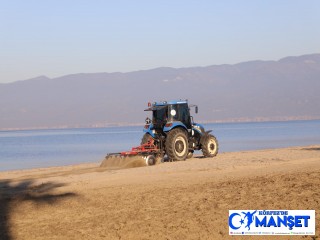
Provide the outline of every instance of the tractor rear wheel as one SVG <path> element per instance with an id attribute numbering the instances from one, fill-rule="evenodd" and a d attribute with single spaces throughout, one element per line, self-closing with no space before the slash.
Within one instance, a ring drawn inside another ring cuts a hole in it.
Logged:
<path id="1" fill-rule="evenodd" d="M 202 150 L 204 157 L 213 157 L 217 155 L 218 153 L 218 142 L 216 138 L 213 135 L 209 134 L 203 137 L 205 138 L 202 141 Z"/>
<path id="2" fill-rule="evenodd" d="M 166 153 L 168 156 L 170 160 L 174 160 L 181 161 L 186 159 L 189 152 L 188 145 L 188 141 L 187 136 L 184 130 L 177 128 L 172 130 L 167 134 L 167 138 L 165 143 L 166 149 Z"/>

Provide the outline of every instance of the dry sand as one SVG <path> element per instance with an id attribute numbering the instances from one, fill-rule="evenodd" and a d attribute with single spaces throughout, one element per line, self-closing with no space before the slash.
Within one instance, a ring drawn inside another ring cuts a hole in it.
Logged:
<path id="1" fill-rule="evenodd" d="M 183 162 L 163 163 L 155 166 L 115 170 L 107 170 L 98 167 L 100 163 L 18 171 L 0 172 L 0 239 L 198 239 L 317 239 L 320 233 L 319 223 L 320 195 L 320 146 L 299 147 L 230 153 L 223 153 L 212 159 L 207 159 L 196 157 Z M 228 235 L 228 209 L 316 209 L 316 236 L 279 236 L 275 238 L 262 236 L 246 236 L 232 237 Z"/>

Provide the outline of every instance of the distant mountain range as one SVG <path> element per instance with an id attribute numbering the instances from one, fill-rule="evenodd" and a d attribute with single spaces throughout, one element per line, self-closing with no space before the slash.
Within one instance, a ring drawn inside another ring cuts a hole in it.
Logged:
<path id="1" fill-rule="evenodd" d="M 190 103 L 199 104 L 199 114 L 194 117 L 196 121 L 205 122 L 236 121 L 284 120 L 307 119 L 320 119 L 320 53 L 295 57 L 287 57 L 277 61 L 255 61 L 245 62 L 233 65 L 215 65 L 204 67 L 174 68 L 165 67 L 148 70 L 123 73 L 82 73 L 53 78 L 42 76 L 27 80 L 4 84 L 0 84 L 0 129 L 54 128 L 67 127 L 101 127 L 113 125 L 124 125 L 143 124 L 148 113 L 143 111 L 149 101 L 180 99 L 188 99 Z"/>

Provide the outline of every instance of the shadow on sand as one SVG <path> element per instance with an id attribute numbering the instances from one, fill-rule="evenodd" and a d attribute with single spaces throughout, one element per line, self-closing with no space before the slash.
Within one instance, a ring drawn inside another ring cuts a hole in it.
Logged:
<path id="1" fill-rule="evenodd" d="M 64 186 L 64 184 L 52 183 L 53 182 L 44 183 L 39 185 L 35 185 L 33 181 L 29 180 L 25 180 L 15 184 L 8 180 L 0 180 L 0 240 L 11 240 L 12 236 L 10 230 L 10 221 L 9 223 L 10 214 L 13 209 L 13 203 L 18 204 L 21 202 L 28 201 L 32 202 L 36 204 L 54 204 L 60 200 L 67 198 L 76 196 L 76 194 L 70 192 L 59 194 L 53 194 L 54 189 Z"/>
<path id="2" fill-rule="evenodd" d="M 307 148 L 302 148 L 302 150 L 316 151 L 320 151 L 320 147 L 311 147 Z"/>

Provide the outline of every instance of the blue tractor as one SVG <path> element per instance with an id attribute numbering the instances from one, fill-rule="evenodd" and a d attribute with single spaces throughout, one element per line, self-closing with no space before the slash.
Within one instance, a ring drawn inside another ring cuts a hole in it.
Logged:
<path id="1" fill-rule="evenodd" d="M 202 150 L 204 157 L 213 157 L 217 155 L 218 151 L 218 142 L 215 136 L 211 134 L 211 130 L 206 132 L 202 125 L 193 122 L 193 118 L 190 114 L 190 107 L 194 107 L 197 114 L 199 108 L 195 105 L 188 105 L 188 100 L 180 100 L 176 101 L 166 101 L 150 103 L 145 111 L 152 111 L 152 119 L 148 118 L 146 120 L 146 124 L 143 130 L 145 133 L 142 138 L 141 145 L 145 144 L 152 141 L 156 144 L 161 151 L 160 155 L 162 156 L 166 155 L 170 161 L 178 161 L 185 160 L 192 157 L 195 150 Z"/>

